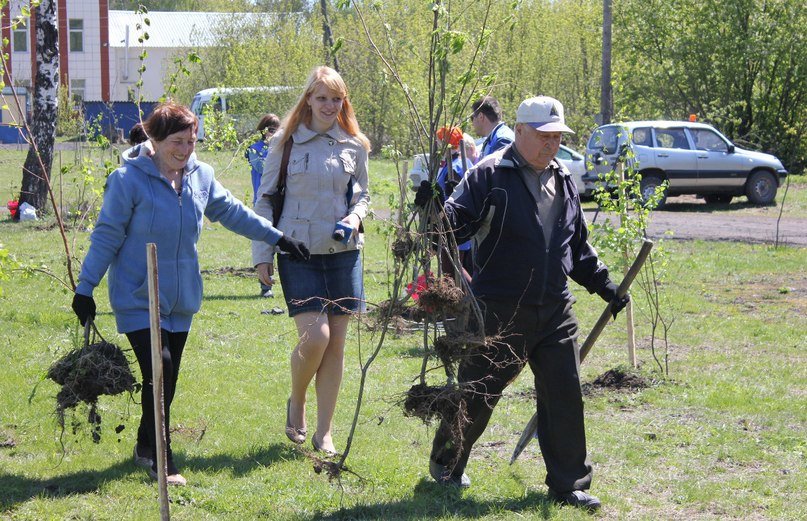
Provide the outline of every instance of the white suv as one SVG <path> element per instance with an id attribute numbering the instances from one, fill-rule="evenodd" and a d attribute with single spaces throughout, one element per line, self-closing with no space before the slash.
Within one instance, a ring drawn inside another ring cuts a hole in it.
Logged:
<path id="1" fill-rule="evenodd" d="M 729 203 L 734 196 L 746 195 L 751 203 L 765 205 L 774 201 L 778 187 L 788 172 L 775 156 L 736 147 L 732 142 L 711 126 L 703 123 L 676 121 L 640 121 L 605 125 L 595 130 L 586 147 L 587 171 L 583 181 L 592 181 L 613 169 L 619 157 L 630 147 L 634 155 L 628 159 L 635 172 L 642 174 L 641 189 L 643 194 L 649 194 L 665 181 L 669 183 L 664 197 L 691 193 L 700 196 L 708 202 Z"/>

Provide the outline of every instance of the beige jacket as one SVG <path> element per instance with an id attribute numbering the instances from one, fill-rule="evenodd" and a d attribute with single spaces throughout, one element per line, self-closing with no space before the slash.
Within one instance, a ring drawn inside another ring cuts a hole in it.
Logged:
<path id="1" fill-rule="evenodd" d="M 285 234 L 304 242 L 312 254 L 329 254 L 362 248 L 364 236 L 355 230 L 346 245 L 332 238 L 336 223 L 352 213 L 362 220 L 367 216 L 370 200 L 368 188 L 368 153 L 361 143 L 347 133 L 337 124 L 324 134 L 318 134 L 302 123 L 293 134 L 294 143 L 290 153 L 283 211 L 279 223 L 272 223 Z M 269 145 L 271 151 L 266 159 L 255 209 L 256 214 L 272 220 L 272 206 L 268 198 L 262 195 L 276 192 L 283 147 L 277 145 L 282 135 L 282 129 L 272 139 Z M 253 264 L 272 263 L 275 248 L 264 242 L 254 241 L 252 246 Z"/>

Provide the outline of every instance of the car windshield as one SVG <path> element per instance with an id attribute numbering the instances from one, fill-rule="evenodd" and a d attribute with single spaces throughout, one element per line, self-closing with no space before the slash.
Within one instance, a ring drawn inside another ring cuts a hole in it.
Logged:
<path id="1" fill-rule="evenodd" d="M 615 152 L 617 149 L 617 140 L 621 130 L 615 126 L 608 126 L 597 129 L 592 135 L 588 144 L 588 148 L 592 150 L 601 150 L 603 153 L 608 154 Z"/>
<path id="2" fill-rule="evenodd" d="M 572 158 L 572 154 L 568 151 L 562 148 L 560 148 L 555 156 L 559 159 L 566 160 L 571 160 Z"/>

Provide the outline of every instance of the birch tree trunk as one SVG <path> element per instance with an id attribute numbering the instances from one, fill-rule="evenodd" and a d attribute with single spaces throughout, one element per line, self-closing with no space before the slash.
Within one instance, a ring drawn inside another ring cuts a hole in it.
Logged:
<path id="1" fill-rule="evenodd" d="M 49 178 L 52 164 L 56 125 L 59 62 L 58 57 L 58 36 L 56 12 L 56 0 L 42 0 L 35 9 L 36 53 L 37 72 L 36 72 L 33 111 L 29 151 L 24 165 L 19 203 L 27 202 L 36 208 L 40 213 L 45 213 L 47 208 Z"/>

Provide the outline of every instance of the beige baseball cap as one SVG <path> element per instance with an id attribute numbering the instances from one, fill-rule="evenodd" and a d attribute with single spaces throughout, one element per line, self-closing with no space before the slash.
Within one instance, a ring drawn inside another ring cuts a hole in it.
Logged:
<path id="1" fill-rule="evenodd" d="M 563 105 L 557 100 L 551 97 L 545 96 L 539 96 L 525 99 L 519 106 L 516 113 L 516 123 L 521 123 L 526 124 L 539 131 L 546 132 L 564 132 L 575 133 L 569 127 L 565 125 Z"/>

